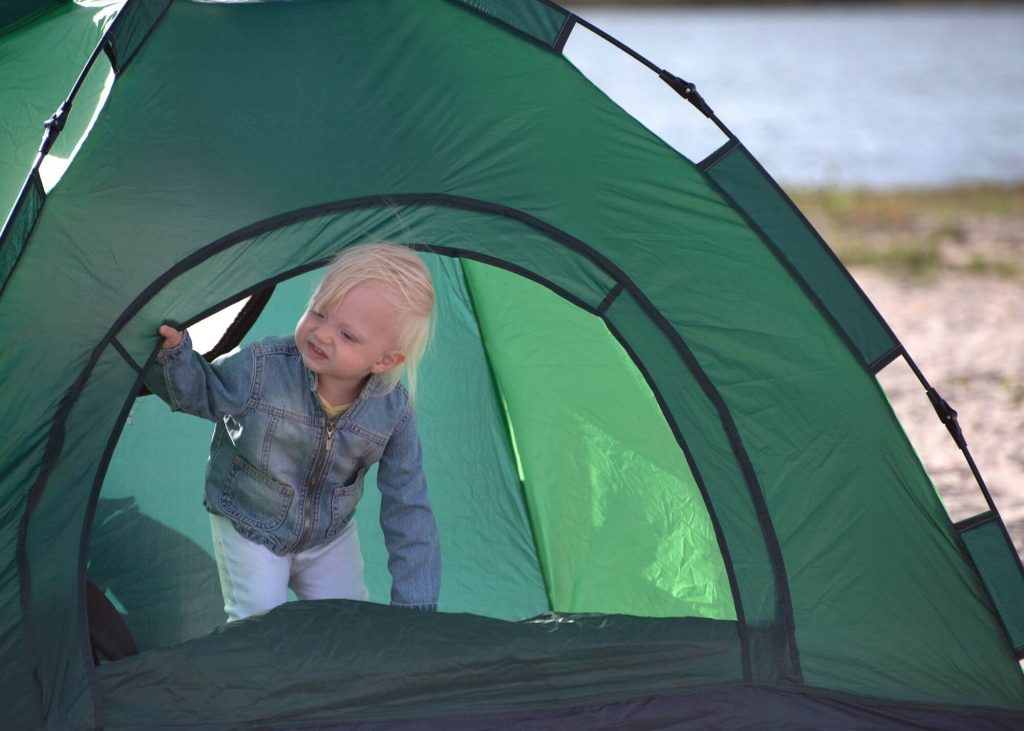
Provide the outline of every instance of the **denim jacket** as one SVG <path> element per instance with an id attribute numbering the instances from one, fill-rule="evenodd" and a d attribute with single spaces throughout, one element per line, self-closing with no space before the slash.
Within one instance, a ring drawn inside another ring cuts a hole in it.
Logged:
<path id="1" fill-rule="evenodd" d="M 157 358 L 163 373 L 146 378 L 150 387 L 174 409 L 216 422 L 207 468 L 204 503 L 208 511 L 228 518 L 239 533 L 281 555 L 308 549 L 332 539 L 351 520 L 362 493 L 366 470 L 379 461 L 377 485 L 381 493 L 380 520 L 389 556 L 393 604 L 430 610 L 436 608 L 440 579 L 440 551 L 435 521 L 427 494 L 415 415 L 406 390 L 400 383 L 389 391 L 383 379 L 373 375 L 356 401 L 334 421 L 329 421 L 316 395 L 317 376 L 306 368 L 292 337 L 267 338 L 209 363 L 193 351 L 187 332 L 178 347 L 162 350 Z"/>

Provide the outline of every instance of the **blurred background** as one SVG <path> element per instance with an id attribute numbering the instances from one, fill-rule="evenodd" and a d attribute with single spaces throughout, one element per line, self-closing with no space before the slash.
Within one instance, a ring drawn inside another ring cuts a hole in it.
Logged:
<path id="1" fill-rule="evenodd" d="M 957 411 L 971 451 L 1020 552 L 1024 547 L 1024 3 L 973 2 L 703 3 L 616 1 L 567 4 L 570 9 L 668 71 L 696 84 L 706 101 L 792 197 L 849 268 L 933 386 Z M 588 30 L 577 27 L 565 48 L 566 57 L 624 108 L 692 160 L 699 161 L 725 141 L 718 129 L 643 67 Z M 909 368 L 901 359 L 884 370 L 879 378 L 955 521 L 987 509 L 967 463 L 939 421 Z"/>

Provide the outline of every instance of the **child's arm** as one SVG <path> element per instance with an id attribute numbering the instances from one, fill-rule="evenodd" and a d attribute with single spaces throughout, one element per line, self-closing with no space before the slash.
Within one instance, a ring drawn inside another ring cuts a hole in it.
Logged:
<path id="1" fill-rule="evenodd" d="M 436 609 L 440 583 L 440 550 L 436 524 L 427 493 L 427 488 L 422 466 L 422 452 L 418 436 L 415 415 L 410 407 L 406 421 L 399 425 L 389 441 L 379 464 L 377 483 L 382 495 L 380 519 L 389 556 L 388 567 L 393 579 L 391 597 L 391 604 L 431 611 Z"/>
<path id="2" fill-rule="evenodd" d="M 154 372 L 146 379 L 150 389 L 171 406 L 172 410 L 185 412 L 216 422 L 228 414 L 237 415 L 244 410 L 252 392 L 254 367 L 252 353 L 248 350 L 223 356 L 210 364 L 202 356 L 194 352 L 188 334 L 165 325 L 157 331 L 163 339 Z"/>

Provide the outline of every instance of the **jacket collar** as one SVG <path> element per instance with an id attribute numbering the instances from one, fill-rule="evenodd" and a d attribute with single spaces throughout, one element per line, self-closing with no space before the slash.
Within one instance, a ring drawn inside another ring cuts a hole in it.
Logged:
<path id="1" fill-rule="evenodd" d="M 357 400 L 383 395 L 389 392 L 388 384 L 384 378 L 378 374 L 373 374 L 364 387 Z M 309 390 L 315 393 L 318 385 L 318 375 L 314 372 L 304 367 Z"/>

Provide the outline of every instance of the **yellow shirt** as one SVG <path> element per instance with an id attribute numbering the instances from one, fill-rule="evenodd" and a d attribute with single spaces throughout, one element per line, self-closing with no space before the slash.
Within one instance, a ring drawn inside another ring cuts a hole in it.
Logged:
<path id="1" fill-rule="evenodd" d="M 352 404 L 350 403 L 339 405 L 330 404 L 326 399 L 318 393 L 317 395 L 321 404 L 324 409 L 329 420 L 333 421 L 335 419 L 347 410 Z"/>

